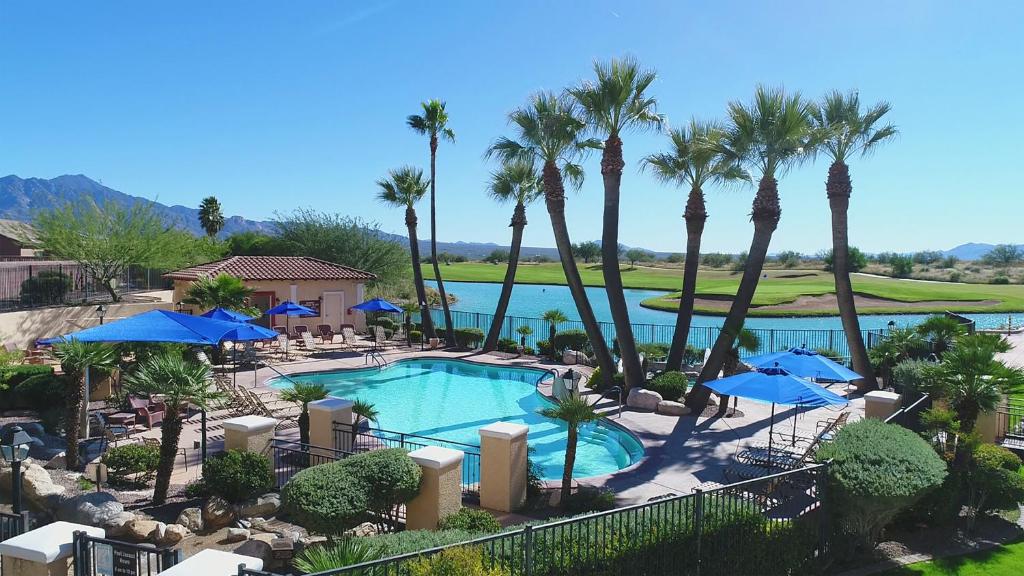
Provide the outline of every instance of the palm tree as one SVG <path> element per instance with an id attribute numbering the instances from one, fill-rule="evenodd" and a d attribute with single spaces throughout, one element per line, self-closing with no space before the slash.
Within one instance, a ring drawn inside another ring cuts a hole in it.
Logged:
<path id="1" fill-rule="evenodd" d="M 558 309 L 552 309 L 544 312 L 541 318 L 549 324 L 549 337 L 548 342 L 549 346 L 549 350 L 552 360 L 558 360 L 555 348 L 555 338 L 557 331 L 557 326 L 562 323 L 566 322 L 568 319 L 564 313 Z"/>
<path id="2" fill-rule="evenodd" d="M 517 132 L 516 139 L 501 137 L 488 149 L 487 156 L 496 156 L 504 162 L 519 160 L 541 163 L 542 167 L 542 186 L 559 256 L 569 289 L 593 349 L 598 366 L 609 381 L 616 368 L 587 296 L 573 253 L 565 217 L 565 177 L 575 189 L 581 187 L 584 176 L 582 167 L 576 163 L 586 150 L 600 147 L 600 141 L 582 138 L 586 125 L 579 116 L 578 106 L 571 99 L 548 92 L 534 94 L 528 106 L 512 111 L 508 119 Z"/>
<path id="3" fill-rule="evenodd" d="M 496 348 L 514 284 L 524 228 L 527 224 L 526 213 L 526 206 L 538 198 L 542 192 L 540 179 L 532 162 L 514 160 L 503 164 L 501 168 L 492 174 L 488 189 L 490 197 L 500 202 L 515 201 L 515 206 L 510 225 L 512 229 L 512 236 L 506 272 L 494 316 L 483 347 L 484 352 L 490 351 Z"/>
<path id="4" fill-rule="evenodd" d="M 516 328 L 516 333 L 520 335 L 520 344 L 524 349 L 526 346 L 526 342 L 528 337 L 533 334 L 532 328 L 528 325 L 523 325 Z"/>
<path id="5" fill-rule="evenodd" d="M 197 306 L 205 311 L 217 307 L 228 309 L 251 316 L 256 317 L 261 316 L 261 310 L 251 305 L 249 299 L 255 290 L 249 287 L 239 278 L 225 273 L 221 273 L 214 277 L 202 277 L 192 282 L 186 290 L 182 303 Z"/>
<path id="6" fill-rule="evenodd" d="M 601 164 L 604 187 L 604 201 L 602 245 L 602 270 L 612 318 L 615 326 L 627 389 L 643 385 L 645 374 L 641 366 L 629 317 L 618 260 L 618 245 L 620 192 L 622 173 L 624 166 L 621 135 L 631 130 L 645 130 L 660 127 L 665 119 L 656 112 L 657 101 L 646 92 L 657 77 L 654 71 L 642 69 L 633 58 L 612 59 L 610 63 L 595 62 L 594 67 L 596 78 L 594 82 L 587 81 L 568 90 L 580 105 L 592 131 L 605 136 Z"/>
<path id="7" fill-rule="evenodd" d="M 455 134 L 453 130 L 447 127 L 448 117 L 445 107 L 446 102 L 436 99 L 421 103 L 423 115 L 410 115 L 407 119 L 408 126 L 420 135 L 429 135 L 430 157 L 430 217 L 431 239 L 431 260 L 445 319 L 447 340 L 452 340 L 453 331 L 454 327 L 449 305 L 440 271 L 436 246 L 436 153 L 440 137 L 449 142 L 455 143 Z M 434 337 L 432 322 L 428 336 Z M 417 261 L 413 266 L 420 266 Z"/>
<path id="8" fill-rule="evenodd" d="M 712 391 L 701 383 L 717 377 L 730 347 L 734 334 L 738 334 L 745 318 L 759 281 L 771 239 L 781 217 L 781 208 L 776 177 L 785 174 L 792 165 L 806 157 L 814 142 L 810 128 L 810 105 L 797 93 L 788 95 L 784 90 L 758 86 L 752 103 L 731 102 L 728 107 L 729 123 L 720 150 L 727 160 L 755 168 L 760 174 L 758 189 L 752 204 L 751 219 L 754 225 L 754 232 L 740 283 L 722 328 L 695 386 L 687 398 L 687 404 L 694 410 L 702 410 Z"/>
<path id="9" fill-rule="evenodd" d="M 428 303 L 420 262 L 417 228 L 418 220 L 414 206 L 426 194 L 427 184 L 423 179 L 422 169 L 406 166 L 389 172 L 389 177 L 378 181 L 378 200 L 392 206 L 406 208 L 405 220 L 408 232 L 416 295 L 419 303 Z M 421 310 L 424 337 L 431 338 L 436 336 L 429 310 Z"/>
<path id="10" fill-rule="evenodd" d="M 280 400 L 301 404 L 301 410 L 298 420 L 301 444 L 310 444 L 309 403 L 325 399 L 328 395 L 328 389 L 321 383 L 294 381 L 292 387 L 281 391 Z"/>
<path id="11" fill-rule="evenodd" d="M 376 422 L 379 416 L 379 412 L 373 403 L 357 398 L 353 401 L 352 412 L 354 418 L 351 431 L 352 437 L 351 445 L 354 451 L 356 444 L 357 435 L 362 422 L 364 421 L 371 422 Z"/>
<path id="12" fill-rule="evenodd" d="M 894 366 L 904 360 L 927 353 L 927 344 L 919 332 L 913 329 L 907 328 L 892 328 L 883 339 L 870 350 L 869 357 L 882 372 L 883 383 L 888 386 Z"/>
<path id="13" fill-rule="evenodd" d="M 756 333 L 748 329 L 742 328 L 731 346 L 729 350 L 722 368 L 723 376 L 731 376 L 740 373 L 740 355 L 742 351 L 756 353 L 760 348 L 760 340 Z M 723 395 L 720 398 L 719 410 L 723 415 L 728 407 L 729 396 Z"/>
<path id="14" fill-rule="evenodd" d="M 198 216 L 201 226 L 209 237 L 213 238 L 224 228 L 225 221 L 218 198 L 210 196 L 203 199 L 200 205 Z"/>
<path id="15" fill-rule="evenodd" d="M 125 387 L 133 393 L 151 395 L 161 393 L 164 397 L 165 411 L 161 432 L 160 458 L 155 482 L 153 504 L 160 505 L 165 503 L 177 453 L 184 415 L 182 409 L 190 403 L 204 410 L 220 395 L 209 386 L 210 370 L 207 364 L 192 360 L 186 360 L 181 354 L 167 353 L 154 356 L 147 360 L 125 379 Z"/>
<path id="16" fill-rule="evenodd" d="M 954 345 L 957 339 L 967 334 L 967 328 L 956 319 L 942 315 L 933 315 L 915 327 L 916 332 L 923 337 L 930 341 L 931 349 L 936 355 L 941 357 L 943 353 Z"/>
<path id="17" fill-rule="evenodd" d="M 643 160 L 642 167 L 651 169 L 660 181 L 690 187 L 684 211 L 687 238 L 682 289 L 673 338 L 667 359 L 667 369 L 678 370 L 682 364 L 695 302 L 696 284 L 699 265 L 702 233 L 708 216 L 703 189 L 704 185 L 734 181 L 750 181 L 750 175 L 735 163 L 725 158 L 720 152 L 720 143 L 725 134 L 722 126 L 714 122 L 702 122 L 692 118 L 688 125 L 670 132 L 671 152 L 652 154 Z"/>
<path id="18" fill-rule="evenodd" d="M 114 346 L 102 343 L 88 343 L 73 339 L 54 346 L 54 355 L 61 364 L 66 397 L 64 420 L 64 431 L 66 442 L 65 467 L 71 471 L 79 468 L 79 443 L 83 419 L 85 388 L 85 375 L 88 370 L 96 370 L 102 372 L 109 372 L 116 368 L 119 360 Z"/>
<path id="19" fill-rule="evenodd" d="M 833 270 L 837 300 L 843 327 L 850 352 L 853 370 L 864 377 L 857 383 L 861 392 L 876 388 L 876 380 L 861 333 L 848 266 L 849 255 L 848 211 L 852 187 L 847 160 L 854 154 L 866 155 L 875 150 L 878 145 L 895 137 L 898 129 L 891 124 L 881 125 L 881 120 L 892 108 L 887 102 L 880 102 L 866 110 L 862 110 L 858 94 L 854 92 L 844 93 L 835 90 L 825 96 L 820 103 L 810 109 L 820 149 L 831 158 L 826 187 L 832 220 Z"/>
<path id="20" fill-rule="evenodd" d="M 973 432 L 979 413 L 994 411 L 1001 401 L 1003 393 L 1024 387 L 1024 370 L 1008 367 L 996 358 L 996 354 L 1008 351 L 1011 346 L 997 335 L 985 334 L 962 336 L 955 346 L 944 354 L 941 362 L 927 373 L 933 390 L 948 399 L 960 423 L 960 429 L 965 432 Z"/>
<path id="21" fill-rule="evenodd" d="M 561 401 L 558 405 L 542 409 L 538 412 L 546 418 L 561 420 L 566 423 L 568 431 L 568 439 L 563 472 L 560 502 L 563 507 L 567 504 L 571 491 L 571 484 L 577 449 L 579 425 L 598 420 L 600 417 L 586 399 L 575 393 Z"/>

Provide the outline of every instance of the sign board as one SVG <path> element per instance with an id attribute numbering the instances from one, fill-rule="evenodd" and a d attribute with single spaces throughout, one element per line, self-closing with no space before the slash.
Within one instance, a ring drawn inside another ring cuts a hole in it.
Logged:
<path id="1" fill-rule="evenodd" d="M 319 298 L 314 300 L 303 300 L 299 301 L 300 305 L 311 309 L 315 311 L 317 316 L 321 316 L 321 302 Z"/>
<path id="2" fill-rule="evenodd" d="M 139 576 L 139 561 L 138 556 L 139 552 L 136 548 L 129 545 L 123 546 L 101 543 L 95 543 L 93 547 L 93 554 L 95 570 L 95 576 Z"/>
<path id="3" fill-rule="evenodd" d="M 114 576 L 113 567 L 113 559 L 112 546 L 108 544 L 101 544 L 97 543 L 93 548 L 93 556 L 96 576 Z"/>

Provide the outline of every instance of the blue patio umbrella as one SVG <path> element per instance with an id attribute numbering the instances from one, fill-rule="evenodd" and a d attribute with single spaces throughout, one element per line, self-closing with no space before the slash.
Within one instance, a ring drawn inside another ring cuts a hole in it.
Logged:
<path id="1" fill-rule="evenodd" d="M 840 364 L 814 351 L 802 348 L 791 348 L 785 351 L 759 355 L 743 361 L 754 368 L 769 368 L 777 366 L 801 378 L 811 378 L 817 381 L 848 382 L 861 379 L 862 376 Z"/>
<path id="2" fill-rule="evenodd" d="M 152 310 L 146 312 L 69 334 L 40 340 L 43 344 L 55 344 L 73 339 L 83 342 L 157 342 L 217 346 L 223 341 L 246 341 L 267 339 L 276 336 L 273 331 L 256 325 L 212 319 L 199 316 L 193 316 L 165 310 Z"/>
<path id="3" fill-rule="evenodd" d="M 282 315 L 286 316 L 286 332 L 290 332 L 290 327 L 289 318 L 292 316 L 315 316 L 319 315 L 316 311 L 309 308 L 290 301 L 284 301 L 263 313 L 268 316 L 275 315 Z M 285 352 L 285 359 L 288 360 L 289 344 L 286 333 Z"/>
<path id="4" fill-rule="evenodd" d="M 203 316 L 202 317 L 225 321 L 238 322 L 248 322 L 254 319 L 253 317 L 228 309 L 220 307 L 216 307 L 200 315 Z"/>
<path id="5" fill-rule="evenodd" d="M 352 309 L 367 312 L 381 312 L 400 313 L 404 310 L 381 298 L 375 298 L 356 305 L 352 307 Z"/>

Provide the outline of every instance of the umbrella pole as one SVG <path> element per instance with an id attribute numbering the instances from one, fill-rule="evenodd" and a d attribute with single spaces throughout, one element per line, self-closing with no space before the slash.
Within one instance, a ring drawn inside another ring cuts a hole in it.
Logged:
<path id="1" fill-rule="evenodd" d="M 791 446 L 795 446 L 796 429 L 797 423 L 797 419 L 799 415 L 800 406 L 799 404 L 795 406 L 795 411 L 794 418 L 792 435 Z"/>
<path id="2" fill-rule="evenodd" d="M 288 361 L 289 357 L 290 337 L 290 317 L 286 315 L 286 336 L 285 357 L 285 361 Z"/>
<path id="3" fill-rule="evenodd" d="M 772 442 L 774 421 L 775 409 L 775 404 L 773 401 L 772 405 L 770 421 L 769 437 L 768 456 L 768 465 L 770 469 L 772 466 Z"/>

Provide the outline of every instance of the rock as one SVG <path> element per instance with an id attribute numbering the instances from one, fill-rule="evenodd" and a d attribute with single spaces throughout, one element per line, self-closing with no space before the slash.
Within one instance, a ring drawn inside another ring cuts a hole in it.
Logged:
<path id="1" fill-rule="evenodd" d="M 269 540 L 264 536 L 276 537 L 272 535 L 257 535 L 254 538 L 246 541 L 232 551 L 236 554 L 258 558 L 262 559 L 265 567 L 273 562 L 273 552 Z"/>
<path id="2" fill-rule="evenodd" d="M 54 483 L 48 472 L 41 465 L 29 460 L 22 462 L 22 497 L 37 508 L 49 511 L 55 509 L 66 490 L 63 486 Z M 6 466 L 0 472 L 0 489 L 6 494 L 10 494 L 12 473 L 10 466 Z"/>
<path id="3" fill-rule="evenodd" d="M 229 525 L 233 522 L 235 516 L 234 507 L 221 497 L 217 496 L 212 496 L 207 500 L 202 509 L 202 520 L 204 529 L 209 530 L 216 530 Z"/>
<path id="4" fill-rule="evenodd" d="M 628 407 L 654 411 L 663 400 L 662 396 L 658 393 L 653 391 L 639 388 L 633 388 L 630 392 L 627 398 L 626 403 Z"/>
<path id="5" fill-rule="evenodd" d="M 107 537 L 120 538 L 126 536 L 128 532 L 128 524 L 139 518 L 134 513 L 128 512 L 123 512 L 110 519 L 102 526 L 106 531 Z"/>
<path id="6" fill-rule="evenodd" d="M 189 531 L 194 532 L 198 532 L 204 529 L 202 510 L 196 506 L 191 508 L 186 508 L 181 512 L 176 520 L 176 524 L 183 526 Z"/>
<path id="7" fill-rule="evenodd" d="M 657 404 L 656 413 L 671 416 L 681 416 L 689 414 L 691 411 L 688 407 L 681 403 L 667 400 L 663 400 Z"/>
<path id="8" fill-rule="evenodd" d="M 242 518 L 274 516 L 280 508 L 281 504 L 280 495 L 273 493 L 268 493 L 253 499 L 248 500 L 237 506 L 237 515 Z"/>
<path id="9" fill-rule="evenodd" d="M 125 532 L 123 536 L 128 539 L 138 542 L 150 539 L 151 535 L 156 532 L 159 524 L 157 521 L 136 518 L 125 525 Z"/>
<path id="10" fill-rule="evenodd" d="M 576 365 L 580 354 L 579 352 L 567 349 L 563 352 L 562 363 L 568 365 Z"/>
<path id="11" fill-rule="evenodd" d="M 241 528 L 228 528 L 227 533 L 224 539 L 227 542 L 240 542 L 249 539 L 250 534 L 249 530 Z"/>
<path id="12" fill-rule="evenodd" d="M 156 544 L 162 547 L 175 545 L 189 535 L 189 530 L 180 524 L 168 524 L 164 530 L 162 535 L 156 540 Z"/>
<path id="13" fill-rule="evenodd" d="M 56 516 L 58 520 L 100 527 L 104 526 L 124 512 L 124 505 L 108 492 L 90 492 L 63 500 L 57 509 Z"/>
<path id="14" fill-rule="evenodd" d="M 349 531 L 350 535 L 358 537 L 375 536 L 378 534 L 378 530 L 375 524 L 369 522 L 365 522 Z"/>
<path id="15" fill-rule="evenodd" d="M 66 469 L 65 460 L 65 453 L 61 451 L 52 455 L 43 466 L 47 469 L 51 469 L 58 470 Z"/>

